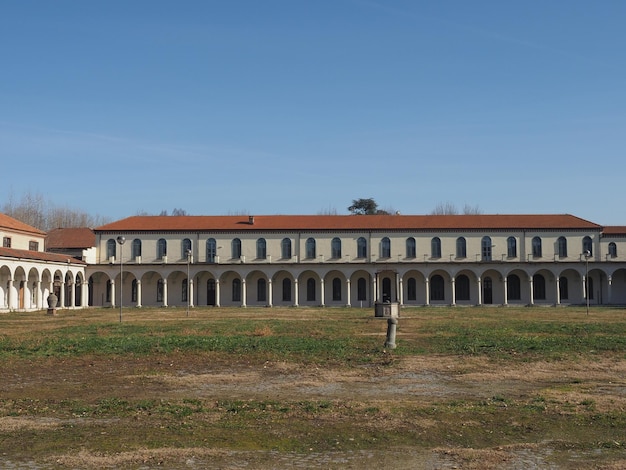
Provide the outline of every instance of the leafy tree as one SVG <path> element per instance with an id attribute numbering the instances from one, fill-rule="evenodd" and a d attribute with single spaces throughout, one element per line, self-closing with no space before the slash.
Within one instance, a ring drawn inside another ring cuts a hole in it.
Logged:
<path id="1" fill-rule="evenodd" d="M 378 208 L 378 204 L 376 202 L 373 198 L 360 198 L 352 201 L 352 205 L 348 207 L 348 211 L 355 215 L 372 215 L 389 214 L 390 212 Z"/>

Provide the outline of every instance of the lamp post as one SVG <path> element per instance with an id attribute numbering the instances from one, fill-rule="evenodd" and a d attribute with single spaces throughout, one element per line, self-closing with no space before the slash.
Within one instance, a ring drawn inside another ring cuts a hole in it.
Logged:
<path id="1" fill-rule="evenodd" d="M 121 235 L 117 237 L 117 242 L 120 246 L 120 305 L 119 320 L 121 324 L 122 318 L 123 296 L 123 246 L 125 242 L 125 237 Z"/>
<path id="2" fill-rule="evenodd" d="M 190 272 L 191 250 L 188 249 L 186 252 L 187 256 L 187 310 L 186 314 L 188 318 L 189 315 L 190 303 Z"/>
<path id="3" fill-rule="evenodd" d="M 591 257 L 591 253 L 588 249 L 583 254 L 585 258 L 585 286 L 586 308 L 586 313 L 588 316 L 589 312 L 589 292 L 588 271 L 588 266 L 589 258 Z"/>

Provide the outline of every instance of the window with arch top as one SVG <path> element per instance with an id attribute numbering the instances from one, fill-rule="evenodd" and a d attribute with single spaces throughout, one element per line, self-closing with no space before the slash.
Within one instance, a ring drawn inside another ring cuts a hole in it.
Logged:
<path id="1" fill-rule="evenodd" d="M 342 258 L 341 240 L 337 237 L 336 237 L 332 239 L 331 244 L 331 258 L 338 259 Z"/>

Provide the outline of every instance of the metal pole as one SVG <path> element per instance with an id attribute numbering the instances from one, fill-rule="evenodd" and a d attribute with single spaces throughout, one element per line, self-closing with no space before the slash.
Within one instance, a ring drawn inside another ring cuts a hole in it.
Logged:
<path id="1" fill-rule="evenodd" d="M 125 237 L 121 236 L 117 236 L 117 241 L 120 246 L 120 304 L 119 321 L 121 324 L 122 320 L 123 298 L 123 245 L 125 242 Z"/>

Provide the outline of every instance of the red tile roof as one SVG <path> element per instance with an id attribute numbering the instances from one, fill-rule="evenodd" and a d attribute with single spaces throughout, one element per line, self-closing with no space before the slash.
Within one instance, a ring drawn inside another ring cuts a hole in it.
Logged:
<path id="1" fill-rule="evenodd" d="M 78 264 L 85 265 L 86 263 L 80 260 L 61 254 L 55 254 L 51 253 L 26 250 L 21 250 L 10 248 L 6 248 L 0 247 L 0 257 L 5 257 L 23 259 L 37 261 L 42 261 L 66 263 L 70 260 L 72 264 Z"/>
<path id="2" fill-rule="evenodd" d="M 604 235 L 626 235 L 626 226 L 605 226 L 603 230 Z"/>
<path id="3" fill-rule="evenodd" d="M 36 228 L 24 223 L 5 214 L 0 213 L 0 229 L 6 229 L 28 233 L 35 235 L 41 236 L 45 236 L 45 232 L 42 231 Z"/>
<path id="4" fill-rule="evenodd" d="M 199 231 L 313 231 L 336 230 L 402 230 L 423 231 L 446 230 L 497 230 L 568 229 L 601 230 L 601 226 L 569 214 L 547 215 L 278 215 L 254 216 L 252 222 L 248 216 L 134 216 L 95 228 L 95 232 L 126 232 Z"/>
<path id="5" fill-rule="evenodd" d="M 95 247 L 96 241 L 95 235 L 92 229 L 85 227 L 80 228 L 59 228 L 51 230 L 47 235 L 46 240 L 46 249 L 54 250 L 55 249 L 85 249 Z"/>

